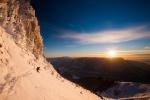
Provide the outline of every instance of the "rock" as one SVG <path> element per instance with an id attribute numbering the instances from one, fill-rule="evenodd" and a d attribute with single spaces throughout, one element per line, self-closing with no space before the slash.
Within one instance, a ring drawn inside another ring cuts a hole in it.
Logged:
<path id="1" fill-rule="evenodd" d="M 40 34 L 40 30 L 37 19 L 35 16 L 35 12 L 32 7 L 33 6 L 30 6 L 29 0 L 0 0 L 0 25 L 4 27 L 8 33 L 12 35 L 14 39 L 18 46 L 19 46 L 25 49 L 32 51 L 36 58 L 38 58 L 39 55 L 42 55 L 43 52 L 42 47 L 42 39 Z"/>
<path id="2" fill-rule="evenodd" d="M 2 44 L 0 44 L 0 49 L 2 46 Z"/>
<path id="3" fill-rule="evenodd" d="M 99 97 L 98 97 L 90 92 L 85 90 L 84 89 L 80 87 L 76 88 L 75 87 L 72 83 L 64 79 L 64 83 L 60 79 L 61 76 L 54 70 L 53 66 L 48 63 L 43 56 L 42 41 L 42 39 L 40 33 L 40 29 L 38 25 L 38 22 L 35 16 L 35 13 L 33 9 L 30 5 L 29 0 L 0 0 L 0 42 L 4 48 L 0 48 L 0 100 L 99 100 Z M 34 70 L 37 66 L 37 71 L 41 71 L 38 73 Z M 80 91 L 84 91 L 84 94 L 80 95 Z M 29 61 L 33 63 L 29 65 Z M 49 66 L 49 68 L 45 68 L 45 66 Z M 57 75 L 59 78 L 58 80 L 56 77 Z M 35 59 L 35 57 L 37 58 L 39 59 Z"/>

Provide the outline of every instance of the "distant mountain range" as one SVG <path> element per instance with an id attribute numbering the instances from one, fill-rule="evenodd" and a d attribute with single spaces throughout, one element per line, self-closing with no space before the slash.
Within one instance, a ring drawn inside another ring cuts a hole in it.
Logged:
<path id="1" fill-rule="evenodd" d="M 49 60 L 53 66 L 54 64 L 55 69 L 61 73 L 61 74 L 66 76 L 66 74 L 76 77 L 84 78 L 91 77 L 98 78 L 100 77 L 104 79 L 119 81 L 134 82 L 150 83 L 149 76 L 150 78 L 150 65 L 141 62 L 128 60 L 125 60 L 121 58 L 92 58 L 88 57 L 76 58 L 65 57 L 61 57 L 59 58 L 48 58 L 48 62 Z"/>

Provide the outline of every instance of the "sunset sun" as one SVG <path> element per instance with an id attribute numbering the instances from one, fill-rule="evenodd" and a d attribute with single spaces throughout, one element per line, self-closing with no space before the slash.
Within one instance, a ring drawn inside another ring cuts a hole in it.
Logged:
<path id="1" fill-rule="evenodd" d="M 111 57 L 110 58 L 116 57 L 117 53 L 116 50 L 109 50 L 107 53 L 107 57 Z"/>

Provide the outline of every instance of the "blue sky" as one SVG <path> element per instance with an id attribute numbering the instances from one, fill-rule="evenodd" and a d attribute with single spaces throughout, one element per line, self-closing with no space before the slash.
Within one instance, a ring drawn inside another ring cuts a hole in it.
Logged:
<path id="1" fill-rule="evenodd" d="M 41 31 L 43 38 L 45 55 L 50 57 L 57 56 L 73 56 L 92 53 L 100 52 L 104 52 L 108 49 L 116 49 L 124 51 L 150 49 L 150 1 L 148 0 L 32 0 L 32 3 L 36 10 L 36 12 L 39 22 L 41 29 Z"/>

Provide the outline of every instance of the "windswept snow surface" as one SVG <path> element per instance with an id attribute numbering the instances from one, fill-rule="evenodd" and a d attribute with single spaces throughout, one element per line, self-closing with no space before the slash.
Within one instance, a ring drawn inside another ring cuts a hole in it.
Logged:
<path id="1" fill-rule="evenodd" d="M 0 27 L 0 100 L 100 100 L 100 97 L 97 96 L 93 94 L 89 91 L 82 88 L 69 81 L 68 81 L 63 78 L 53 69 L 52 65 L 48 64 L 44 58 L 42 56 L 37 60 L 32 53 L 24 48 L 21 48 L 17 46 L 11 36 L 7 33 L 6 33 L 4 29 Z M 37 67 L 41 67 L 40 68 L 39 72 L 35 71 Z"/>
<path id="2" fill-rule="evenodd" d="M 112 87 L 101 93 L 101 95 L 109 98 L 120 99 L 124 99 L 129 100 L 133 99 L 131 100 L 150 100 L 150 84 L 144 84 L 132 82 L 119 82 L 118 84 Z"/>

